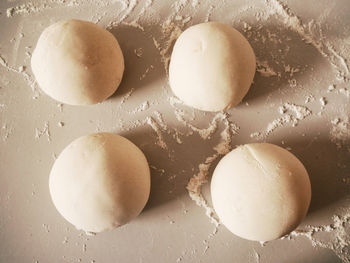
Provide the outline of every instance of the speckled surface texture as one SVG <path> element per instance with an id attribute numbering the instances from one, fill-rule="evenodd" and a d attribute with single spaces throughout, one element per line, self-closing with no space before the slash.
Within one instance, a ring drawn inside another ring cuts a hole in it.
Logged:
<path id="1" fill-rule="evenodd" d="M 348 1 L 209 1 L 183 0 L 175 1 L 63 0 L 59 1 L 47 0 L 25 1 L 1 0 L 0 8 L 0 262 L 220 262 L 350 262 L 350 125 L 349 121 L 350 79 L 350 6 Z M 51 202 L 48 186 L 48 177 L 55 158 L 72 141 L 79 136 L 100 131 L 114 132 L 125 136 L 141 148 L 150 163 L 152 186 L 150 199 L 141 215 L 129 224 L 114 230 L 91 236 L 77 230 L 60 216 Z M 274 143 L 288 149 L 302 161 L 309 173 L 312 187 L 312 199 L 309 213 L 298 229 L 285 238 L 263 244 L 244 240 L 233 235 L 221 224 L 217 225 L 215 213 L 209 217 L 211 206 L 209 183 L 213 169 L 225 152 L 242 144 L 263 141 Z M 76 106 L 62 105 L 41 92 L 35 82 L 30 66 L 30 57 L 42 29 L 55 22 L 67 18 L 77 18 L 94 22 L 107 29 L 116 36 L 124 54 L 126 70 L 121 85 L 113 96 L 104 102 L 93 106 Z M 241 104 L 225 112 L 213 113 L 197 111 L 180 103 L 173 95 L 168 85 L 167 68 L 173 44 L 180 33 L 189 26 L 205 21 L 220 21 L 235 27 L 249 40 L 257 57 L 257 69 L 253 85 Z M 187 187 L 191 178 L 195 178 L 196 187 Z"/>

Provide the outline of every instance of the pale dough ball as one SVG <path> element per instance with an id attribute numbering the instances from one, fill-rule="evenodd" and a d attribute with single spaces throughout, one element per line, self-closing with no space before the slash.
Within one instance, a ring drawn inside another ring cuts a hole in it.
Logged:
<path id="1" fill-rule="evenodd" d="M 55 100 L 68 104 L 75 105 L 84 105 L 93 104 L 101 102 L 113 94 L 116 90 L 121 82 L 124 70 L 124 61 L 122 52 L 118 42 L 112 34 L 106 30 L 90 22 L 77 20 L 68 20 L 55 23 L 44 30 L 41 35 L 32 56 L 31 63 L 33 72 L 39 85 L 44 92 Z"/>
<path id="2" fill-rule="evenodd" d="M 121 226 L 137 216 L 143 209 L 149 197 L 150 189 L 150 171 L 146 158 L 139 148 L 125 138 L 111 133 L 97 133 L 78 138 L 66 147 L 55 162 L 50 173 L 49 188 L 53 203 L 63 217 L 77 228 L 89 232 L 99 232 Z"/>
<path id="3" fill-rule="evenodd" d="M 267 241 L 279 238 L 295 229 L 306 215 L 311 200 L 311 188 L 308 174 L 302 163 L 290 152 L 276 145 L 265 143 L 257 143 L 240 146 L 229 153 L 221 160 L 215 169 L 211 183 L 211 195 L 214 208 L 222 223 L 233 233 L 243 238 L 258 241 Z"/>
<path id="4" fill-rule="evenodd" d="M 169 78 L 170 86 L 174 94 L 186 104 L 195 108 L 206 111 L 218 111 L 231 108 L 241 102 L 248 91 L 254 77 L 256 66 L 256 59 L 252 48 L 245 37 L 232 27 L 218 22 L 209 22 L 196 25 L 189 28 L 182 33 L 175 43 L 171 57 L 169 68 Z"/>

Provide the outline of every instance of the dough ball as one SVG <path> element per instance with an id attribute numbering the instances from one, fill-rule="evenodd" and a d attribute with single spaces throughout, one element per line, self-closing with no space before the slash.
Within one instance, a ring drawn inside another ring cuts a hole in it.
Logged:
<path id="1" fill-rule="evenodd" d="M 221 160 L 215 169 L 211 183 L 211 191 L 213 206 L 222 223 L 233 233 L 245 239 L 259 241 L 267 241 L 279 238 L 287 234 L 296 228 L 306 215 L 311 200 L 311 188 L 308 174 L 302 163 L 290 152 L 276 145 L 265 143 L 255 143 L 240 146 L 229 153 Z"/>
<path id="2" fill-rule="evenodd" d="M 139 148 L 125 138 L 111 133 L 97 133 L 78 138 L 66 147 L 55 162 L 50 173 L 49 184 L 50 192 L 53 202 L 60 214 L 77 228 L 89 232 L 99 232 L 121 226 L 137 216 L 143 209 L 149 197 L 150 189 L 150 171 L 146 158 Z"/>
<path id="3" fill-rule="evenodd" d="M 170 86 L 174 94 L 186 104 L 195 108 L 206 111 L 218 111 L 231 108 L 241 102 L 248 91 L 254 77 L 256 66 L 256 59 L 252 48 L 245 37 L 232 27 L 218 22 L 210 22 L 196 25 L 189 28 L 183 32 L 177 40 L 174 46 L 169 67 L 169 78 Z"/>
<path id="4" fill-rule="evenodd" d="M 113 94 L 120 84 L 124 70 L 124 60 L 122 52 L 118 42 L 112 34 L 106 30 L 90 22 L 77 20 L 68 20 L 55 23 L 44 30 L 39 39 L 31 60 L 32 70 L 41 89 L 48 95 L 56 100 L 67 104 L 76 105 L 84 105 L 93 104 L 101 102 Z"/>

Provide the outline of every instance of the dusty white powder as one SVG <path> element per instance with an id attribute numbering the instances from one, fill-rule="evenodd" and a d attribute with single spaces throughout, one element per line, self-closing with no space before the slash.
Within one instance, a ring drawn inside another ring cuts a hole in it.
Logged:
<path id="1" fill-rule="evenodd" d="M 209 170 L 213 162 L 219 157 L 219 153 L 214 153 L 214 154 L 206 158 L 205 161 L 198 166 L 198 173 L 193 176 L 188 183 L 186 187 L 189 193 L 190 198 L 194 201 L 195 201 L 197 205 L 203 207 L 205 210 L 206 215 L 210 218 L 211 222 L 215 225 L 215 227 L 219 226 L 219 220 L 215 213 L 214 209 L 208 205 L 208 204 L 201 192 L 201 189 L 202 185 L 208 182 L 208 176 Z"/>
<path id="2" fill-rule="evenodd" d="M 131 88 L 122 98 L 120 102 L 120 106 L 126 102 L 132 94 L 134 92 L 135 88 Z"/>
<path id="3" fill-rule="evenodd" d="M 138 107 L 128 113 L 130 113 L 135 114 L 139 112 L 145 111 L 145 110 L 149 109 L 150 105 L 149 101 L 144 101 L 143 103 L 138 106 Z"/>
<path id="4" fill-rule="evenodd" d="M 129 1 L 128 2 L 127 7 L 124 14 L 120 19 L 120 22 L 125 20 L 130 14 L 133 11 L 137 4 L 137 0 L 131 0 Z"/>
<path id="5" fill-rule="evenodd" d="M 44 124 L 43 128 L 42 129 L 36 128 L 35 129 L 35 139 L 39 139 L 43 136 L 46 136 L 48 142 L 51 142 L 51 137 L 49 123 L 47 120 Z"/>
<path id="6" fill-rule="evenodd" d="M 164 175 L 166 171 L 164 170 L 166 169 L 160 168 L 150 164 L 150 168 L 153 170 L 154 170 L 160 174 L 162 177 Z"/>
<path id="7" fill-rule="evenodd" d="M 168 134 L 172 135 L 172 136 L 176 143 L 180 144 L 184 143 L 183 142 L 181 138 L 181 135 L 185 135 L 179 131 L 175 128 L 169 128 L 165 122 L 162 115 L 159 111 L 154 111 L 154 115 L 155 115 L 158 121 L 158 123 L 162 129 L 162 130 Z"/>
<path id="8" fill-rule="evenodd" d="M 151 117 L 147 117 L 146 119 L 146 123 L 154 130 L 157 136 L 157 139 L 156 144 L 163 149 L 167 149 L 168 147 L 163 137 L 163 133 L 162 132 L 163 130 L 161 126 Z"/>
<path id="9" fill-rule="evenodd" d="M 141 80 L 145 78 L 149 72 L 149 71 L 154 69 L 154 67 L 155 66 L 151 65 L 150 66 L 146 68 L 145 72 L 139 77 L 139 80 Z"/>
<path id="10" fill-rule="evenodd" d="M 7 71 L 16 73 L 20 74 L 31 88 L 33 93 L 33 99 L 37 99 L 39 96 L 40 95 L 36 82 L 33 77 L 31 77 L 26 71 L 25 72 L 26 68 L 25 66 L 21 66 L 17 69 L 14 67 L 10 66 L 3 56 L 0 55 L 0 65 L 4 67 Z"/>
<path id="11" fill-rule="evenodd" d="M 299 122 L 312 114 L 311 110 L 304 106 L 298 105 L 291 103 L 284 103 L 278 110 L 279 112 L 282 116 L 276 119 L 269 123 L 264 131 L 254 132 L 250 134 L 250 138 L 255 138 L 260 140 L 264 139 L 268 136 L 279 127 L 282 127 L 287 124 L 291 124 L 293 127 L 297 126 Z"/>
<path id="12" fill-rule="evenodd" d="M 145 14 L 146 10 L 150 8 L 152 6 L 153 2 L 153 0 L 146 0 L 144 5 L 142 7 L 139 13 L 136 17 L 136 20 L 134 21 L 137 21 Z"/>
<path id="13" fill-rule="evenodd" d="M 145 28 L 140 24 L 136 21 L 135 20 L 131 22 L 122 21 L 117 24 L 120 25 L 125 25 L 133 27 L 142 31 L 143 32 L 145 32 Z"/>
<path id="14" fill-rule="evenodd" d="M 347 116 L 343 118 L 336 118 L 331 121 L 332 126 L 330 131 L 330 135 L 331 141 L 335 143 L 339 149 L 340 148 L 345 144 L 345 143 L 350 142 L 350 126 L 349 117 Z"/>
<path id="15" fill-rule="evenodd" d="M 328 102 L 326 98 L 325 97 L 321 97 L 319 100 L 322 107 L 323 109 L 325 107 Z"/>
<path id="16" fill-rule="evenodd" d="M 207 13 L 204 19 L 204 22 L 209 22 L 211 16 L 213 11 L 215 8 L 215 6 L 214 5 L 210 5 L 207 11 Z"/>
<path id="17" fill-rule="evenodd" d="M 319 247 L 323 248 L 330 249 L 345 263 L 350 263 L 350 237 L 348 234 L 347 228 L 350 221 L 350 213 L 340 216 L 337 215 L 333 216 L 333 223 L 328 225 L 314 226 L 309 226 L 303 230 L 296 230 L 292 232 L 284 238 L 292 239 L 296 237 L 304 237 L 310 240 L 314 247 Z M 329 233 L 329 241 L 322 240 L 317 238 L 317 233 Z"/>
<path id="18" fill-rule="evenodd" d="M 185 113 L 183 110 L 177 109 L 175 111 L 175 115 L 178 121 L 179 121 L 183 124 L 189 128 L 194 132 L 198 133 L 201 138 L 205 140 L 210 139 L 211 137 L 216 131 L 218 127 L 219 123 L 227 118 L 227 114 L 223 112 L 220 112 L 215 115 L 210 122 L 208 127 L 206 128 L 199 128 L 192 124 L 188 121 L 185 118 Z"/>
<path id="19" fill-rule="evenodd" d="M 314 101 L 315 99 L 313 95 L 311 94 L 309 95 L 307 95 L 305 99 L 305 103 L 309 103 Z"/>
<path id="20" fill-rule="evenodd" d="M 189 193 L 191 199 L 195 201 L 197 205 L 203 207 L 207 216 L 209 217 L 211 222 L 215 225 L 214 233 L 216 233 L 219 224 L 219 220 L 213 208 L 209 206 L 201 191 L 202 185 L 208 182 L 209 175 L 209 171 L 213 163 L 221 156 L 229 152 L 231 149 L 232 136 L 237 134 L 238 127 L 229 121 L 227 115 L 224 115 L 222 120 L 225 126 L 224 130 L 220 134 L 221 140 L 217 145 L 213 147 L 214 153 L 210 156 L 206 158 L 204 162 L 198 165 L 198 173 L 193 176 L 188 183 L 186 187 Z M 211 126 L 216 126 L 216 122 L 212 122 Z M 214 116 L 213 120 L 216 118 Z"/>
<path id="21" fill-rule="evenodd" d="M 215 225 L 214 233 L 216 233 L 219 221 L 212 207 L 209 206 L 208 203 L 202 194 L 201 189 L 202 185 L 208 182 L 209 171 L 213 163 L 221 156 L 229 152 L 231 148 L 231 138 L 238 133 L 239 127 L 228 120 L 228 114 L 224 112 L 219 112 L 214 115 L 210 122 L 208 127 L 204 128 L 199 128 L 192 124 L 195 118 L 193 111 L 189 118 L 185 117 L 189 115 L 184 111 L 176 106 L 184 104 L 175 97 L 169 97 L 170 104 L 174 109 L 175 118 L 186 127 L 192 130 L 192 132 L 199 135 L 202 140 L 209 140 L 214 133 L 218 130 L 219 124 L 223 124 L 224 128 L 220 134 L 220 141 L 213 147 L 214 153 L 206 158 L 203 163 L 198 165 L 198 171 L 189 181 L 186 187 L 189 193 L 190 198 L 199 206 L 205 208 L 205 214 L 209 217 L 211 222 Z"/>
<path id="22" fill-rule="evenodd" d="M 163 35 L 160 41 L 156 40 L 153 36 L 153 41 L 154 45 L 158 50 L 160 54 L 161 58 L 162 63 L 163 62 L 166 72 L 168 72 L 168 68 L 170 60 L 170 57 L 173 45 L 179 36 L 182 32 L 182 30 L 179 26 L 174 23 L 167 20 L 166 22 L 162 24 L 162 31 Z"/>
<path id="23" fill-rule="evenodd" d="M 200 206 L 205 208 L 206 213 L 215 225 L 220 224 L 214 212 L 201 193 L 201 188 L 208 180 L 208 174 L 212 164 L 222 155 L 227 153 L 231 148 L 231 138 L 237 131 L 238 127 L 228 121 L 226 113 L 218 113 L 209 121 L 209 127 L 198 127 L 195 123 L 195 115 L 193 111 L 186 111 L 176 107 L 183 103 L 176 98 L 170 96 L 169 101 L 174 110 L 175 118 L 190 131 L 183 133 L 179 132 L 176 128 L 168 127 L 160 112 L 154 112 L 146 119 L 133 122 L 125 130 L 131 129 L 141 125 L 149 125 L 156 134 L 155 143 L 163 149 L 169 150 L 164 138 L 164 134 L 171 134 L 177 143 L 182 143 L 181 136 L 189 136 L 197 133 L 202 140 L 211 140 L 213 136 L 223 126 L 218 144 L 213 147 L 213 154 L 206 158 L 203 163 L 198 165 L 198 171 L 189 182 L 187 188 L 192 199 Z M 270 16 L 275 16 L 287 27 L 299 34 L 302 40 L 315 47 L 318 52 L 328 60 L 336 72 L 336 81 L 326 91 L 348 97 L 350 96 L 348 88 L 337 86 L 340 82 L 346 82 L 349 77 L 349 70 L 348 61 L 342 50 L 338 51 L 335 47 L 319 35 L 315 34 L 317 30 L 321 32 L 317 24 L 312 21 L 306 24 L 281 1 L 277 0 L 266 0 L 267 10 L 256 10 L 255 16 L 260 19 L 266 19 Z M 165 69 L 167 69 L 173 44 L 183 29 L 185 24 L 192 20 L 192 16 L 181 13 L 188 5 L 195 9 L 200 8 L 200 0 L 180 0 L 174 2 L 170 16 L 160 23 L 161 37 L 152 36 L 154 44 L 159 51 Z M 349 262 L 348 248 L 349 240 L 346 234 L 345 225 L 349 223 L 349 215 L 342 217 L 334 217 L 334 224 L 320 227 L 311 226 L 304 231 L 293 231 L 290 238 L 301 236 L 307 237 L 317 246 L 332 249 L 345 262 Z M 281 116 L 267 124 L 266 130 L 255 132 L 251 136 L 264 139 L 276 129 L 285 125 L 296 126 L 299 122 L 312 114 L 307 107 L 290 103 L 286 103 L 276 109 Z M 117 22 L 110 23 L 110 25 L 127 24 L 144 31 L 143 23 L 139 22 L 141 18 L 153 4 L 153 0 L 148 0 L 139 3 L 135 0 L 127 1 L 111 0 L 100 3 L 120 3 Z M 257 71 L 264 77 L 274 77 L 279 78 L 283 75 L 289 76 L 288 82 L 292 88 L 297 86 L 297 79 L 291 78 L 299 72 L 301 67 L 282 62 L 279 67 L 269 63 L 263 56 L 257 62 Z M 331 140 L 341 147 L 350 140 L 350 126 L 348 118 L 344 117 L 332 120 L 331 124 L 330 135 Z M 29 3 L 7 9 L 7 16 L 26 15 L 39 12 L 52 7 L 48 5 L 44 6 Z M 0 65 L 4 67 L 11 72 L 21 74 L 35 92 L 35 81 L 26 71 L 25 66 L 11 67 L 0 55 Z M 36 137 L 46 136 L 51 141 L 48 121 L 42 129 L 36 129 Z M 317 234 L 322 232 L 332 234 L 332 240 L 326 244 L 316 239 Z M 261 36 L 257 43 L 264 42 L 267 38 L 276 43 L 281 41 L 278 35 L 268 32 L 267 36 Z M 209 21 L 216 7 L 210 4 L 203 21 Z M 149 103 L 144 102 L 130 113 L 136 113 L 149 109 Z M 85 1 L 63 1 L 64 5 L 78 6 Z M 131 89 L 121 100 L 120 105 L 124 104 L 135 90 Z M 239 9 L 236 13 L 243 13 L 255 8 L 246 6 Z M 326 106 L 328 99 L 322 97 L 318 100 L 322 107 Z M 314 95 L 308 95 L 304 103 L 309 103 L 315 100 Z M 136 57 L 142 57 L 144 50 L 140 49 L 135 50 Z M 151 165 L 151 168 L 164 174 L 166 170 Z M 145 72 L 139 78 L 144 79 L 152 68 L 146 68 Z M 249 31 L 253 27 L 245 23 L 244 28 Z M 181 262 L 184 258 L 185 252 L 177 259 Z M 259 254 L 255 253 L 256 261 L 259 262 L 260 258 Z M 137 17 L 131 22 L 123 21 L 133 17 Z M 210 246 L 205 243 L 204 254 Z M 30 57 L 30 51 L 27 51 L 27 56 Z M 59 108 L 62 112 L 62 104 Z M 100 21 L 102 16 L 98 16 Z M 321 94 L 316 97 L 325 95 Z"/>
<path id="24" fill-rule="evenodd" d="M 27 2 L 29 3 L 22 4 L 14 7 L 8 8 L 6 12 L 7 16 L 7 17 L 11 17 L 15 15 L 21 15 L 35 13 L 42 11 L 42 10 L 50 8 L 47 4 L 42 4 L 38 5 L 38 6 L 31 2 Z"/>
<path id="25" fill-rule="evenodd" d="M 57 105 L 57 109 L 58 108 L 60 112 L 63 112 L 63 104 L 62 103 L 58 103 Z"/>
<path id="26" fill-rule="evenodd" d="M 289 76 L 292 77 L 293 77 L 294 73 L 296 73 L 300 71 L 300 68 L 296 68 L 292 67 L 289 65 L 285 65 L 284 67 L 284 71 L 285 73 L 289 73 Z"/>
<path id="27" fill-rule="evenodd" d="M 0 135 L 2 140 L 5 141 L 7 140 L 14 130 L 14 128 L 13 127 L 8 125 L 7 123 L 3 123 L 0 130 Z"/>
<path id="28" fill-rule="evenodd" d="M 333 83 L 331 86 L 330 84 L 327 90 L 328 94 L 329 93 L 335 90 L 336 88 L 336 87 Z"/>
<path id="29" fill-rule="evenodd" d="M 340 88 L 338 92 L 338 93 L 343 95 L 347 97 L 348 99 L 350 96 L 350 91 L 346 88 Z"/>
<path id="30" fill-rule="evenodd" d="M 7 71 L 11 71 L 17 73 L 22 73 L 17 70 L 19 69 L 15 69 L 14 67 L 9 66 L 7 62 L 4 57 L 0 55 L 0 65 L 4 67 L 4 69 L 5 67 Z"/>
<path id="31" fill-rule="evenodd" d="M 323 39 L 321 39 L 315 35 L 311 29 L 314 24 L 311 21 L 308 26 L 304 25 L 302 21 L 299 17 L 295 15 L 289 7 L 279 0 L 265 0 L 270 15 L 275 15 L 282 20 L 283 24 L 287 27 L 299 34 L 302 40 L 316 48 L 316 49 L 323 57 L 327 58 L 329 62 L 332 66 L 336 72 L 336 78 L 340 81 L 346 81 L 349 74 L 349 67 L 345 58 L 339 54 L 331 44 Z M 321 31 L 321 29 L 318 30 Z"/>
<path id="32" fill-rule="evenodd" d="M 258 72 L 264 77 L 268 77 L 277 76 L 278 74 L 269 66 L 267 61 L 259 61 L 257 58 L 257 72 Z"/>

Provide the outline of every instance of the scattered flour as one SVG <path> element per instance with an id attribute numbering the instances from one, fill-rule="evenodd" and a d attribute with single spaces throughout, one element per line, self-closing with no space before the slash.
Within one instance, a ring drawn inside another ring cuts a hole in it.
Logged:
<path id="1" fill-rule="evenodd" d="M 153 39 L 154 46 L 158 49 L 161 57 L 161 61 L 163 62 L 165 70 L 168 74 L 168 68 L 170 60 L 170 57 L 173 45 L 179 36 L 182 32 L 182 29 L 177 25 L 169 20 L 165 20 L 167 21 L 162 24 L 162 33 L 163 35 L 159 41 L 155 37 L 151 38 Z"/>
<path id="2" fill-rule="evenodd" d="M 137 4 L 137 0 L 130 0 L 129 2 L 128 0 L 127 8 L 126 6 L 125 12 L 121 18 L 120 18 L 119 22 L 121 22 L 125 20 L 130 14 L 133 11 Z"/>
<path id="3" fill-rule="evenodd" d="M 63 112 L 63 104 L 62 103 L 58 103 L 57 105 L 57 109 L 58 108 L 60 112 Z"/>
<path id="4" fill-rule="evenodd" d="M 333 83 L 331 86 L 330 84 L 327 90 L 328 94 L 329 93 L 335 90 L 336 88 L 336 87 Z"/>
<path id="5" fill-rule="evenodd" d="M 300 70 L 301 69 L 292 67 L 289 65 L 285 65 L 284 67 L 284 71 L 285 73 L 289 73 L 289 76 L 292 77 L 293 77 L 294 73 L 300 72 Z"/>
<path id="6" fill-rule="evenodd" d="M 146 10 L 150 8 L 153 3 L 153 0 L 146 0 L 145 3 L 145 5 L 141 8 L 140 12 L 136 17 L 136 21 L 137 21 L 144 15 Z"/>
<path id="7" fill-rule="evenodd" d="M 19 71 L 19 70 L 13 67 L 9 66 L 6 60 L 0 55 L 0 65 L 4 67 L 4 69 L 5 67 L 7 71 L 9 71 L 17 73 L 22 73 L 20 72 Z"/>
<path id="8" fill-rule="evenodd" d="M 213 11 L 215 8 L 215 6 L 214 5 L 210 5 L 208 9 L 207 13 L 205 17 L 204 22 L 209 22 L 211 16 Z"/>
<path id="9" fill-rule="evenodd" d="M 314 24 L 312 20 L 307 27 L 305 26 L 300 18 L 294 14 L 290 8 L 280 0 L 265 0 L 268 8 L 268 12 L 270 12 L 270 15 L 275 15 L 279 18 L 281 18 L 284 25 L 299 34 L 302 40 L 316 48 L 316 49 L 323 57 L 327 58 L 330 63 L 337 73 L 336 78 L 340 81 L 347 81 L 349 73 L 349 67 L 345 58 L 340 55 L 329 42 L 325 41 L 325 39 L 317 39 L 320 38 L 316 36 L 311 29 Z M 321 27 L 318 31 L 322 32 Z"/>
<path id="10" fill-rule="evenodd" d="M 269 66 L 267 61 L 259 61 L 257 58 L 257 72 L 258 72 L 264 77 L 270 77 L 279 75 L 281 74 L 278 74 Z"/>
<path id="11" fill-rule="evenodd" d="M 335 143 L 339 149 L 340 148 L 347 143 L 349 146 L 350 142 L 350 126 L 349 117 L 347 116 L 343 118 L 336 118 L 331 121 L 332 127 L 330 131 L 330 133 L 331 141 Z"/>
<path id="12" fill-rule="evenodd" d="M 62 242 L 62 244 L 67 244 L 69 240 L 69 238 L 65 236 Z"/>
<path id="13" fill-rule="evenodd" d="M 128 18 L 135 8 L 137 4 L 137 0 L 125 0 L 127 1 L 121 0 L 120 0 L 115 1 L 119 3 L 123 6 L 120 6 L 117 14 L 122 16 L 119 17 L 117 21 L 114 20 L 108 23 L 109 24 L 105 27 L 108 29 L 110 29 L 117 26 L 122 23 L 125 22 L 125 19 Z M 134 21 L 129 24 L 131 24 L 138 25 L 137 20 L 134 20 Z"/>
<path id="14" fill-rule="evenodd" d="M 126 102 L 132 94 L 134 92 L 135 88 L 131 88 L 130 91 L 127 92 L 122 98 L 120 104 L 120 106 Z"/>
<path id="15" fill-rule="evenodd" d="M 7 123 L 3 123 L 0 130 L 0 135 L 3 141 L 6 141 L 12 133 L 14 129 L 13 127 L 8 125 Z"/>
<path id="16" fill-rule="evenodd" d="M 350 220 L 350 214 L 349 211 L 346 215 L 340 216 L 335 215 L 333 218 L 333 223 L 328 225 L 316 226 L 309 226 L 304 230 L 296 230 L 292 232 L 283 238 L 292 239 L 296 237 L 304 237 L 309 239 L 314 247 L 319 247 L 323 248 L 330 249 L 345 263 L 350 263 L 350 237 L 348 231 Z M 329 238 L 331 239 L 328 241 L 323 241 L 317 238 L 316 233 L 330 233 Z"/>
<path id="17" fill-rule="evenodd" d="M 350 91 L 346 88 L 340 88 L 338 91 L 338 93 L 343 95 L 347 97 L 348 99 L 350 96 Z"/>
<path id="18" fill-rule="evenodd" d="M 12 17 L 15 15 L 21 15 L 35 13 L 42 11 L 45 9 L 47 9 L 51 7 L 46 4 L 42 4 L 37 6 L 33 3 L 31 2 L 27 2 L 29 3 L 22 4 L 14 7 L 8 8 L 6 13 L 7 15 L 7 17 Z"/>
<path id="19" fill-rule="evenodd" d="M 202 194 L 201 189 L 202 185 L 208 182 L 209 171 L 215 161 L 221 156 L 229 152 L 231 149 L 232 136 L 236 134 L 238 129 L 237 126 L 230 122 L 227 115 L 224 115 L 224 117 L 222 120 L 225 126 L 224 130 L 221 133 L 221 140 L 217 145 L 213 147 L 214 152 L 211 156 L 207 157 L 203 163 L 199 164 L 198 169 L 198 173 L 193 176 L 188 183 L 186 187 L 189 193 L 190 198 L 195 201 L 197 205 L 204 208 L 206 214 L 210 219 L 215 226 L 214 232 L 215 234 L 220 223 L 218 218 L 215 213 L 213 208 L 209 206 L 206 200 Z M 216 122 L 212 122 L 212 126 L 217 126 Z"/>
<path id="20" fill-rule="evenodd" d="M 42 129 L 36 128 L 35 129 L 35 139 L 39 139 L 43 136 L 46 136 L 48 142 L 51 142 L 51 137 L 49 123 L 47 120 L 44 124 L 44 127 Z"/>
<path id="21" fill-rule="evenodd" d="M 163 149 L 168 149 L 168 147 L 164 139 L 163 134 L 164 130 L 162 127 L 162 125 L 160 125 L 151 117 L 147 117 L 144 123 L 148 124 L 155 132 L 157 136 L 157 139 L 156 144 Z"/>
<path id="22" fill-rule="evenodd" d="M 255 132 L 250 135 L 251 138 L 255 138 L 260 140 L 264 139 L 268 136 L 275 130 L 280 127 L 282 127 L 287 124 L 291 124 L 293 127 L 297 126 L 299 122 L 312 114 L 311 110 L 304 106 L 298 105 L 291 103 L 284 103 L 279 109 L 279 113 L 282 114 L 282 117 L 276 119 L 269 123 L 264 131 L 259 132 Z"/>
<path id="23" fill-rule="evenodd" d="M 219 156 L 218 152 L 206 158 L 205 161 L 198 166 L 199 172 L 192 177 L 188 183 L 186 187 L 189 193 L 190 198 L 194 201 L 195 201 L 197 205 L 203 207 L 205 210 L 206 215 L 210 218 L 211 222 L 217 227 L 219 226 L 219 220 L 215 213 L 214 209 L 208 205 L 208 204 L 201 192 L 201 189 L 202 185 L 208 182 L 208 178 L 209 170 L 213 162 L 216 161 Z"/>
<path id="24" fill-rule="evenodd" d="M 149 101 L 144 101 L 143 103 L 138 106 L 138 107 L 128 113 L 130 113 L 135 114 L 139 112 L 145 111 L 145 110 L 149 109 L 150 105 Z"/>
<path id="25" fill-rule="evenodd" d="M 313 95 L 311 94 L 309 95 L 307 95 L 305 99 L 305 103 L 309 103 L 314 101 L 315 99 Z"/>
<path id="26" fill-rule="evenodd" d="M 194 111 L 188 112 L 176 107 L 183 103 L 175 97 L 169 97 L 169 103 L 173 107 L 176 119 L 190 131 L 184 134 L 166 124 L 161 113 L 156 111 L 146 119 L 134 122 L 130 128 L 134 128 L 140 125 L 149 125 L 156 134 L 155 142 L 161 149 L 170 150 L 163 135 L 170 134 L 177 143 L 182 144 L 181 135 L 189 136 L 193 134 L 198 134 L 202 140 L 210 140 L 215 133 L 224 125 L 218 144 L 213 147 L 214 153 L 206 158 L 203 163 L 198 165 L 198 171 L 188 182 L 187 189 L 191 198 L 200 206 L 204 208 L 211 221 L 215 226 L 215 232 L 220 223 L 213 209 L 208 204 L 201 192 L 201 188 L 208 180 L 209 171 L 214 163 L 221 156 L 230 151 L 231 147 L 231 138 L 237 133 L 238 127 L 229 121 L 227 113 L 221 112 L 217 113 L 209 122 L 209 126 L 205 128 L 196 127 L 193 123 L 195 119 Z M 342 82 L 346 82 L 350 76 L 348 61 L 334 46 L 323 38 L 321 30 L 314 21 L 304 24 L 300 18 L 290 10 L 288 6 L 279 0 L 264 0 L 268 8 L 264 11 L 257 11 L 255 17 L 266 19 L 270 16 L 275 16 L 282 21 L 284 25 L 300 35 L 303 41 L 313 46 L 322 56 L 326 58 L 337 73 L 336 77 L 338 81 L 328 87 L 327 92 L 333 92 L 350 98 L 350 92 L 347 88 L 335 86 Z M 331 249 L 346 263 L 350 262 L 349 247 L 350 241 L 345 228 L 349 222 L 350 214 L 343 216 L 335 216 L 333 224 L 322 226 L 311 226 L 304 230 L 293 231 L 287 238 L 304 237 L 309 238 L 314 246 Z M 181 13 L 186 6 L 192 6 L 192 10 L 199 8 L 201 0 L 179 0 L 174 2 L 171 13 L 164 23 L 160 23 L 161 37 L 152 36 L 154 45 L 159 51 L 162 61 L 167 72 L 173 43 L 181 33 L 186 23 L 192 20 L 192 16 L 187 16 Z M 288 124 L 295 126 L 313 113 L 307 107 L 290 103 L 286 103 L 277 109 L 281 116 L 268 124 L 264 131 L 251 133 L 251 137 L 263 139 L 270 135 L 274 130 Z M 153 4 L 153 0 L 145 0 L 138 14 L 134 14 L 138 9 L 138 0 L 112 0 L 103 2 L 120 3 L 121 7 L 118 11 L 118 21 L 109 23 L 107 28 L 121 24 L 126 24 L 145 31 L 140 19 Z M 350 141 L 350 125 L 348 117 L 331 120 L 330 138 L 339 148 Z M 292 77 L 301 69 L 282 63 L 285 71 L 280 72 L 271 67 L 267 61 L 262 58 L 257 63 L 257 71 L 264 77 L 281 77 L 281 73 Z M 39 5 L 29 3 L 8 8 L 6 14 L 8 18 L 17 15 L 30 15 L 53 7 L 45 2 Z M 33 91 L 34 99 L 38 97 L 37 87 L 35 81 L 26 71 L 26 66 L 14 67 L 9 66 L 6 60 L 0 55 L 0 65 L 10 72 L 21 74 Z M 49 122 L 45 122 L 43 129 L 35 128 L 35 136 L 36 140 L 46 135 L 48 141 L 51 141 Z M 128 113 L 135 113 L 149 110 L 150 104 L 146 101 Z M 332 240 L 328 242 L 321 241 L 316 238 L 316 234 L 326 232 L 331 234 Z M 209 21 L 216 6 L 209 4 L 203 21 Z M 8 137 L 12 130 L 5 123 L 0 132 L 3 139 Z M 71 6 L 78 6 L 85 1 L 69 1 L 61 0 L 56 2 Z M 134 91 L 133 87 L 121 100 L 120 105 L 124 104 Z M 153 67 L 151 64 L 139 78 L 143 80 Z M 268 31 L 268 38 L 277 43 L 280 39 Z M 328 100 L 322 96 L 319 101 L 322 107 L 326 107 Z M 308 95 L 304 103 L 309 103 L 315 100 L 314 95 Z M 135 51 L 135 55 L 141 58 L 144 50 L 140 48 Z M 288 79 L 289 84 L 294 87 L 297 79 Z M 164 174 L 166 170 L 151 166 L 151 168 Z M 137 18 L 131 22 L 124 21 L 132 15 Z M 260 255 L 255 252 L 255 261 L 260 262 Z M 250 6 L 245 6 L 242 13 L 253 8 Z M 252 26 L 245 24 L 246 30 L 251 30 Z M 58 108 L 62 111 L 63 104 L 57 104 Z M 209 246 L 206 242 L 204 252 L 208 250 Z M 30 58 L 31 54 L 28 50 L 26 57 Z M 64 122 L 58 122 L 59 127 L 63 126 Z M 184 257 L 184 253 L 177 261 L 181 261 Z M 319 35 L 315 34 L 315 29 L 318 29 Z M 259 41 L 265 41 L 263 36 Z M 82 245 L 85 253 L 86 246 Z M 101 15 L 97 21 L 101 20 Z"/>
<path id="27" fill-rule="evenodd" d="M 26 68 L 25 66 L 21 66 L 17 69 L 9 65 L 5 59 L 0 55 L 0 65 L 4 67 L 7 71 L 16 73 L 20 74 L 31 88 L 33 93 L 33 99 L 37 99 L 39 97 L 40 93 L 38 89 L 36 81 L 26 72 Z"/>
<path id="28" fill-rule="evenodd" d="M 154 67 L 155 66 L 151 65 L 150 66 L 146 68 L 145 72 L 139 77 L 139 80 L 143 80 L 147 75 L 149 72 L 149 71 L 154 69 Z"/>
<path id="29" fill-rule="evenodd" d="M 319 100 L 322 107 L 323 109 L 325 107 L 328 102 L 326 98 L 325 97 L 321 97 Z"/>
<path id="30" fill-rule="evenodd" d="M 191 4 L 193 8 L 195 8 L 199 6 L 200 2 L 199 0 L 192 0 Z"/>

